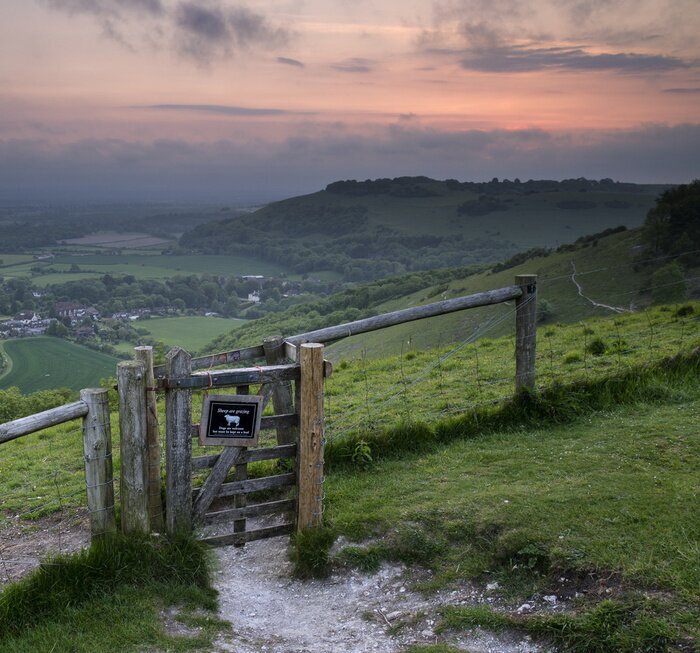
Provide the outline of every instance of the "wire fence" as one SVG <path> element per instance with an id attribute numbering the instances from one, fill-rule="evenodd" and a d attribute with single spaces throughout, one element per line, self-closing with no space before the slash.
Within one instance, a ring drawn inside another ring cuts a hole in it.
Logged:
<path id="1" fill-rule="evenodd" d="M 512 302 L 486 308 L 452 314 L 449 321 L 432 318 L 352 339 L 360 344 L 336 361 L 336 373 L 326 383 L 326 438 L 332 441 L 354 433 L 382 429 L 399 423 L 426 422 L 491 407 L 512 397 L 515 377 L 515 307 Z M 604 307 L 632 303 L 642 294 L 662 291 L 672 296 L 679 287 L 697 287 L 700 277 L 646 286 L 640 290 L 622 290 L 604 281 L 627 266 L 582 269 L 538 280 L 541 298 L 553 284 L 566 284 L 566 293 L 558 286 L 558 301 L 593 300 L 599 315 L 612 317 L 565 325 L 546 320 L 537 328 L 537 382 L 539 386 L 602 378 L 700 345 L 700 308 L 680 302 L 669 307 L 617 312 Z M 86 505 L 82 429 L 79 421 L 75 420 L 0 445 L 0 584 L 16 578 L 48 556 L 73 551 L 90 543 L 89 514 Z M 193 417 L 196 422 L 205 391 L 193 393 Z M 274 430 L 263 434 L 262 443 L 274 443 Z M 206 451 L 194 445 L 194 454 L 213 453 L 210 447 Z M 115 478 L 114 489 L 118 499 L 119 479 Z M 160 447 L 163 467 L 166 447 Z"/>
<path id="2" fill-rule="evenodd" d="M 0 570 L 0 585 L 17 579 L 41 563 L 50 564 L 52 556 L 76 551 L 89 545 L 91 540 L 90 515 L 86 499 L 86 483 L 82 425 L 80 420 L 72 420 L 63 424 L 49 428 L 0 444 Z M 119 481 L 118 476 L 113 483 L 118 498 Z"/>
<path id="3" fill-rule="evenodd" d="M 392 338 L 391 329 L 383 332 L 384 340 L 379 347 L 371 341 L 372 356 L 365 347 L 353 356 L 341 359 L 337 367 L 341 373 L 328 380 L 326 396 L 327 438 L 331 441 L 353 433 L 362 433 L 402 423 L 435 421 L 451 415 L 473 412 L 497 405 L 513 396 L 515 376 L 515 306 L 503 305 L 479 311 L 480 319 L 461 318 L 456 339 L 454 324 L 442 332 L 426 321 L 411 324 L 411 332 L 401 331 Z M 539 324 L 537 338 L 537 383 L 539 387 L 612 376 L 642 364 L 653 363 L 688 348 L 700 346 L 700 316 L 696 307 L 682 310 L 683 302 L 675 306 L 623 312 L 600 309 L 601 318 L 573 324 Z M 637 295 L 641 292 L 667 290 L 696 281 L 696 276 L 679 281 L 646 287 L 639 291 L 610 292 L 600 302 Z M 610 275 L 610 267 L 585 272 L 589 277 Z M 605 312 L 617 317 L 603 319 Z M 572 283 L 571 294 L 577 292 Z"/>

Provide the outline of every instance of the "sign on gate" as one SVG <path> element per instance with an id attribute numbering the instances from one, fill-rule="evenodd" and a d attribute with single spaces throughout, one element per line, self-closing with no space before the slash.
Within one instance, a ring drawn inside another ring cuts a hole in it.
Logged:
<path id="1" fill-rule="evenodd" d="M 204 398 L 199 431 L 199 440 L 201 445 L 218 445 L 244 447 L 257 445 L 260 428 L 263 398 L 259 396 L 251 395 L 209 395 Z"/>

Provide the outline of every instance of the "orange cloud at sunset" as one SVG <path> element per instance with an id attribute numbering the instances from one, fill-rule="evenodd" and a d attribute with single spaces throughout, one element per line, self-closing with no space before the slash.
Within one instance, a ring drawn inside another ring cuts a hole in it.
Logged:
<path id="1" fill-rule="evenodd" d="M 265 0 L 254 3 L 180 0 L 0 0 L 0 171 L 8 189 L 88 184 L 78 165 L 93 155 L 93 183 L 99 186 L 120 159 L 132 157 L 147 166 L 165 141 L 194 156 L 213 151 L 221 164 L 247 179 L 238 159 L 243 155 L 265 176 L 255 193 L 270 197 L 317 188 L 338 177 L 392 176 L 408 172 L 436 176 L 608 176 L 635 181 L 686 181 L 698 175 L 698 119 L 700 104 L 700 52 L 696 37 L 700 21 L 694 0 L 587 0 L 446 0 L 378 3 L 313 0 L 297 6 Z M 160 161 L 138 179 L 151 179 L 161 191 L 167 188 L 167 162 Z M 223 196 L 237 179 L 222 177 L 216 192 Z M 197 195 L 213 192 L 210 184 L 198 191 L 193 177 L 190 190 Z M 60 167 L 63 181 L 51 181 L 53 166 Z M 538 157 L 532 157 L 533 140 L 526 134 L 536 134 Z M 125 175 L 123 193 L 136 181 Z M 477 147 L 486 141 L 509 146 Z M 650 153 L 646 161 L 639 161 L 639 150 Z"/>

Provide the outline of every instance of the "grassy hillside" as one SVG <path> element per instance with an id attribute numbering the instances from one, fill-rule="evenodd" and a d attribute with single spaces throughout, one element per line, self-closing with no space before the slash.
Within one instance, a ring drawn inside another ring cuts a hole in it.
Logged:
<path id="1" fill-rule="evenodd" d="M 581 653 L 691 651 L 697 634 L 698 598 L 696 491 L 698 444 L 696 436 L 700 396 L 698 360 L 700 303 L 666 306 L 639 313 L 540 329 L 538 375 L 544 389 L 540 399 L 527 396 L 512 402 L 512 342 L 509 337 L 435 351 L 405 350 L 402 357 L 341 362 L 327 383 L 326 522 L 334 535 L 343 535 L 353 543 L 333 559 L 335 564 L 375 570 L 383 558 L 408 564 L 410 581 L 425 590 L 443 590 L 444 602 L 453 604 L 477 586 L 476 604 L 452 605 L 429 615 L 407 613 L 396 620 L 397 630 L 407 620 L 434 619 L 445 629 L 518 627 L 538 639 L 553 637 L 564 649 Z M 23 515 L 19 522 L 31 529 L 40 517 L 71 509 L 85 500 L 79 425 L 72 423 L 5 444 L 0 459 L 3 516 Z M 0 638 L 0 650 L 40 650 L 39 641 L 72 641 L 61 619 L 35 630 L 25 618 L 16 635 Z M 157 624 L 156 597 L 139 598 L 141 620 L 124 650 L 142 650 L 144 642 L 166 646 L 147 624 Z M 93 632 L 96 618 L 76 600 L 68 624 L 86 621 L 81 631 Z M 113 415 L 115 467 L 119 464 L 118 429 Z M 534 607 L 523 615 L 516 609 L 526 601 Z M 542 597 L 557 596 L 555 610 Z M 667 361 L 663 357 L 681 351 L 686 354 Z M 262 472 L 252 465 L 251 476 Z"/>
<path id="2" fill-rule="evenodd" d="M 17 387 L 25 394 L 40 390 L 65 387 L 75 390 L 99 386 L 99 379 L 115 375 L 117 359 L 108 355 L 88 349 L 61 339 L 48 337 L 39 337 L 3 341 L 2 346 L 7 357 L 11 359 L 11 368 L 5 376 L 0 377 L 0 388 Z"/>
<path id="3" fill-rule="evenodd" d="M 562 182 L 516 182 L 462 183 L 454 181 L 437 181 L 422 177 L 407 177 L 398 179 L 361 182 L 339 182 L 329 185 L 324 191 L 271 204 L 251 215 L 198 226 L 180 239 L 180 247 L 204 252 L 251 253 L 267 260 L 282 261 L 298 272 L 313 272 L 330 269 L 343 274 L 346 280 L 370 280 L 406 271 L 498 261 L 516 252 L 536 246 L 552 247 L 575 240 L 579 236 L 622 224 L 632 228 L 641 224 L 660 187 L 581 180 Z"/>
<path id="4" fill-rule="evenodd" d="M 538 301 L 541 311 L 541 324 L 571 323 L 591 317 L 624 314 L 648 306 L 652 300 L 651 268 L 639 264 L 645 257 L 639 228 L 588 240 L 533 257 L 520 264 L 479 271 L 471 268 L 436 271 L 375 282 L 309 305 L 298 307 L 257 320 L 213 342 L 204 349 L 210 351 L 231 349 L 260 342 L 267 335 L 278 333 L 286 336 L 363 317 L 512 285 L 516 274 L 538 274 Z M 474 337 L 496 337 L 511 333 L 514 326 L 513 305 L 502 304 L 419 321 L 343 340 L 328 347 L 328 355 L 334 360 L 393 355 L 413 349 L 430 348 Z M 700 290 L 696 272 L 690 270 L 687 289 L 690 296 L 697 296 Z M 582 297 L 574 281 L 581 286 Z M 611 307 L 596 306 L 593 302 Z"/>

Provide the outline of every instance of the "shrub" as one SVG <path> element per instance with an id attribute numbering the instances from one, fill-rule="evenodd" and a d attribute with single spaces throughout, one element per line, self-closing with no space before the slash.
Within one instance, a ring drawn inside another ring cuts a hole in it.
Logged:
<path id="1" fill-rule="evenodd" d="M 582 361 L 582 354 L 578 351 L 571 351 L 566 354 L 563 359 L 565 364 L 571 364 Z"/>
<path id="2" fill-rule="evenodd" d="M 588 343 L 586 347 L 586 351 L 591 354 L 597 356 L 603 355 L 607 351 L 607 346 L 604 341 L 600 338 L 595 338 Z"/>

